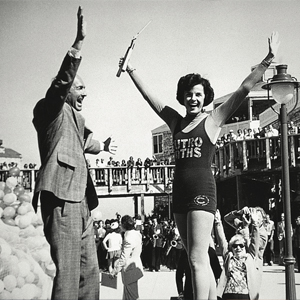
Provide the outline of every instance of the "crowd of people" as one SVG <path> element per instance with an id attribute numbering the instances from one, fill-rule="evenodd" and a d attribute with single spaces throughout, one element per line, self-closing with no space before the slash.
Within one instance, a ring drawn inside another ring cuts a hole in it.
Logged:
<path id="1" fill-rule="evenodd" d="M 209 249 L 210 262 L 217 285 L 218 296 L 223 299 L 258 299 L 262 275 L 263 265 L 271 265 L 275 264 L 274 240 L 277 236 L 279 243 L 278 264 L 283 265 L 284 251 L 284 214 L 280 215 L 282 220 L 275 224 L 261 207 L 245 207 L 227 214 L 222 218 L 218 209 L 215 216 L 214 228 Z M 134 224 L 133 228 L 141 234 L 141 248 L 140 255 L 143 271 L 158 272 L 162 269 L 176 272 L 174 277 L 178 293 L 178 299 L 192 299 L 193 295 L 191 279 L 191 272 L 187 256 L 175 221 L 167 218 L 159 218 L 154 214 L 143 221 L 140 215 L 132 217 Z M 121 224 L 122 216 L 116 212 L 116 219 L 94 220 L 94 234 L 100 271 L 115 274 L 114 270 L 119 263 L 124 245 L 124 231 Z M 300 215 L 296 219 L 296 224 L 291 233 L 293 237 L 294 253 L 297 263 L 299 273 L 300 271 Z M 235 233 L 227 238 L 224 231 L 223 223 L 234 227 Z"/>
<path id="2" fill-rule="evenodd" d="M 231 129 L 229 133 L 225 133 L 217 139 L 216 146 L 218 148 L 222 147 L 228 143 L 230 142 L 251 139 L 256 139 L 268 137 L 275 137 L 280 135 L 280 128 L 276 129 L 273 125 L 269 125 L 263 128 L 260 127 L 256 128 L 250 128 L 238 129 L 236 133 Z M 296 134 L 300 133 L 300 126 L 295 125 L 293 121 L 288 122 L 288 134 Z"/>
<path id="3" fill-rule="evenodd" d="M 143 222 L 140 215 L 133 217 L 135 223 L 135 227 L 142 235 L 142 240 L 143 246 L 141 256 L 144 269 L 158 272 L 161 270 L 161 266 L 164 266 L 171 270 L 176 270 L 180 254 L 183 249 L 183 245 L 178 230 L 174 221 L 165 217 L 165 218 L 160 219 L 155 215 L 150 216 Z M 106 271 L 112 271 L 117 256 L 119 258 L 122 245 L 120 224 L 121 216 L 116 213 L 116 219 L 110 219 L 94 221 L 95 237 L 96 244 L 98 251 L 99 269 Z"/>
<path id="4" fill-rule="evenodd" d="M 104 158 L 96 159 L 96 162 L 95 166 L 96 168 L 111 167 L 124 167 L 130 169 L 134 167 L 139 168 L 143 167 L 146 169 L 152 166 L 158 166 L 169 165 L 170 163 L 169 159 L 162 160 L 158 160 L 154 157 L 150 159 L 148 156 L 143 162 L 141 158 L 137 158 L 136 161 L 131 155 L 128 160 L 122 159 L 121 161 L 113 159 L 113 157 L 109 157 L 109 159 L 105 162 Z"/>
<path id="5" fill-rule="evenodd" d="M 14 167 L 19 167 L 17 162 L 9 162 L 9 163 L 4 161 L 3 163 L 0 163 L 0 170 L 1 170 L 5 171 L 10 169 Z M 25 163 L 21 169 L 35 169 L 37 165 L 34 163 L 28 163 L 30 164 Z"/>

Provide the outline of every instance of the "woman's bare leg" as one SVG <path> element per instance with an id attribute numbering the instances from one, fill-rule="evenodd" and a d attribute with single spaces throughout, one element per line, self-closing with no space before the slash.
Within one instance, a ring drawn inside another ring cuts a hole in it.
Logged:
<path id="1" fill-rule="evenodd" d="M 214 215 L 208 212 L 202 211 L 192 211 L 188 213 L 187 220 L 187 245 L 189 260 L 191 268 L 194 298 L 196 300 L 213 299 L 217 299 L 216 292 L 216 285 L 213 273 L 210 265 L 208 251 L 209 245 L 211 238 L 211 233 L 214 219 Z"/>

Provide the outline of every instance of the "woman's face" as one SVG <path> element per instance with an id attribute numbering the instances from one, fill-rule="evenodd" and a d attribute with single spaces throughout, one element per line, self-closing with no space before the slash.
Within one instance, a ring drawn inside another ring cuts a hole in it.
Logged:
<path id="1" fill-rule="evenodd" d="M 184 106 L 186 107 L 187 113 L 187 114 L 194 115 L 199 113 L 202 109 L 204 102 L 205 94 L 203 85 L 199 84 L 194 86 L 188 91 L 184 91 Z"/>
<path id="2" fill-rule="evenodd" d="M 240 239 L 242 240 L 236 240 L 232 245 L 232 249 L 233 255 L 237 258 L 241 258 L 245 256 L 246 254 L 246 250 L 244 240 Z"/>

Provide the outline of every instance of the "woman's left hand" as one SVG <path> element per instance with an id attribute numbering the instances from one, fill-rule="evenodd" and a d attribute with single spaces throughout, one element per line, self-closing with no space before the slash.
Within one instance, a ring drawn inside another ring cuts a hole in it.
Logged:
<path id="1" fill-rule="evenodd" d="M 279 36 L 278 32 L 274 32 L 272 33 L 270 38 L 268 38 L 269 48 L 269 53 L 273 54 L 273 56 L 276 56 L 278 51 L 278 49 L 280 45 Z"/>
<path id="2" fill-rule="evenodd" d="M 112 280 L 113 278 L 117 277 L 117 273 L 116 273 L 113 271 L 111 271 L 109 275 L 109 276 Z"/>

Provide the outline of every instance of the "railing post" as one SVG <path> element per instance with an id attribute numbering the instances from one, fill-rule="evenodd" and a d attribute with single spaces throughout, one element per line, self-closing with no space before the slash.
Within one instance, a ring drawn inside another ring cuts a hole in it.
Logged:
<path id="1" fill-rule="evenodd" d="M 220 174 L 223 178 L 224 174 L 224 154 L 223 150 L 224 152 L 224 147 L 220 147 L 222 148 L 219 148 L 220 160 Z"/>
<path id="2" fill-rule="evenodd" d="M 141 217 L 144 222 L 145 220 L 145 214 L 144 199 L 144 195 L 145 197 L 144 193 L 141 193 Z"/>
<path id="3" fill-rule="evenodd" d="M 110 193 L 112 190 L 113 181 L 112 176 L 112 168 L 108 168 L 108 192 Z"/>
<path id="4" fill-rule="evenodd" d="M 248 170 L 248 166 L 247 151 L 247 145 L 245 140 L 243 140 L 243 169 L 244 171 Z"/>
<path id="5" fill-rule="evenodd" d="M 30 185 L 30 191 L 32 192 L 34 190 L 35 182 L 35 170 L 33 170 L 35 169 L 31 170 L 30 175 L 30 182 L 31 180 Z"/>
<path id="6" fill-rule="evenodd" d="M 271 169 L 271 162 L 270 147 L 270 140 L 271 139 L 267 138 L 265 140 L 266 145 L 265 143 L 266 147 L 266 167 L 269 169 Z"/>
<path id="7" fill-rule="evenodd" d="M 150 187 L 150 168 L 147 168 L 146 173 L 146 179 L 145 177 L 146 181 L 146 191 L 148 191 Z"/>
<path id="8" fill-rule="evenodd" d="M 129 191 L 131 190 L 131 186 L 132 178 L 131 180 L 132 173 L 130 168 L 128 168 L 127 171 L 127 178 L 128 176 L 127 181 L 127 190 Z"/>
<path id="9" fill-rule="evenodd" d="M 291 166 L 294 167 L 296 166 L 296 162 L 295 145 L 295 137 L 294 135 L 290 135 L 289 138 L 290 143 L 289 144 L 290 152 Z"/>
<path id="10" fill-rule="evenodd" d="M 164 183 L 164 187 L 166 188 L 168 184 L 168 169 L 165 165 L 164 170 L 164 180 L 163 178 Z"/>
<path id="11" fill-rule="evenodd" d="M 234 172 L 235 168 L 235 150 L 234 152 L 233 147 L 236 147 L 236 143 L 231 142 L 229 145 L 229 166 L 231 170 L 231 172 Z"/>

